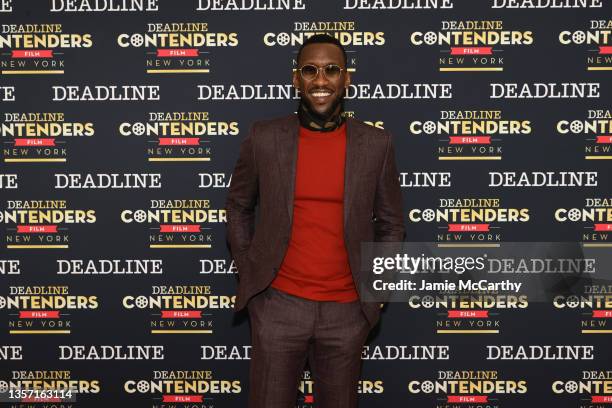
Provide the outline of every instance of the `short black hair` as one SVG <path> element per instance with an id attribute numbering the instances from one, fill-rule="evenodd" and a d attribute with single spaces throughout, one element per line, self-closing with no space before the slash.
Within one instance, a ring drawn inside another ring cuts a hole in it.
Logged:
<path id="1" fill-rule="evenodd" d="M 346 52 L 340 41 L 336 38 L 324 33 L 320 34 L 316 34 L 306 39 L 299 48 L 296 61 L 297 61 L 299 65 L 299 59 L 303 49 L 309 44 L 328 43 L 333 44 L 340 48 L 342 52 L 344 60 L 344 65 L 347 66 L 347 57 Z"/>

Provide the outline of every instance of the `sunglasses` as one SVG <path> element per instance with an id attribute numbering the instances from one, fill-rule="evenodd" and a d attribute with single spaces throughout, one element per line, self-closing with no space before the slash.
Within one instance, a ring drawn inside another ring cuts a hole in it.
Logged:
<path id="1" fill-rule="evenodd" d="M 311 64 L 307 64 L 302 66 L 299 70 L 301 75 L 303 79 L 309 81 L 314 80 L 317 76 L 320 70 L 322 70 L 325 77 L 329 80 L 334 80 L 338 79 L 344 69 L 339 66 L 334 64 L 330 64 L 323 67 L 319 67 Z"/>

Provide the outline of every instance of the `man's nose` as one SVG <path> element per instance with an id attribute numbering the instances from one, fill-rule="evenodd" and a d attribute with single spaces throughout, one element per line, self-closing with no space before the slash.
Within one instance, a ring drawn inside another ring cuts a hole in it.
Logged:
<path id="1" fill-rule="evenodd" d="M 313 84 L 318 86 L 322 86 L 327 85 L 328 81 L 323 71 L 325 69 L 319 69 L 319 70 L 314 80 L 313 79 Z"/>

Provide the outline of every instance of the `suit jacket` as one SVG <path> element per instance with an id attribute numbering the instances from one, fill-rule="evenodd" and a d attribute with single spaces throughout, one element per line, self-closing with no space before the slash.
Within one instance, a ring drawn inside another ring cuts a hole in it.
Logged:
<path id="1" fill-rule="evenodd" d="M 246 138 L 241 143 L 237 162 L 232 177 L 225 206 L 227 214 L 227 241 L 238 271 L 238 289 L 235 304 L 235 311 L 243 309 L 251 297 L 266 289 L 275 277 L 283 260 L 291 235 L 298 138 L 299 134 L 299 119 L 295 113 L 287 116 L 253 123 Z M 354 118 L 347 118 L 347 134 L 344 191 L 344 240 L 356 289 L 360 292 L 360 255 L 362 241 L 403 241 L 405 237 L 401 193 L 395 161 L 394 149 L 389 132 L 368 125 Z M 378 322 L 381 304 L 361 301 L 361 306 L 371 327 Z"/>

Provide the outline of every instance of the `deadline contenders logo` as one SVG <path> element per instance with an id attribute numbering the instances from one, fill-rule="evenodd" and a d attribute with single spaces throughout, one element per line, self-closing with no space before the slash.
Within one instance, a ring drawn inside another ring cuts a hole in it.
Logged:
<path id="1" fill-rule="evenodd" d="M 607 160 L 612 159 L 612 112 L 607 109 L 589 109 L 585 119 L 565 119 L 557 121 L 556 130 L 560 135 L 575 135 L 584 139 L 584 146 L 585 160 Z"/>
<path id="2" fill-rule="evenodd" d="M 147 48 L 145 64 L 147 74 L 172 74 L 209 73 L 211 68 L 211 49 L 215 47 L 234 47 L 238 45 L 238 34 L 234 32 L 229 33 L 223 32 L 210 32 L 208 22 L 181 22 L 179 23 L 148 23 L 146 33 L 122 33 L 117 36 L 117 44 L 123 48 Z"/>
<path id="3" fill-rule="evenodd" d="M 89 48 L 93 46 L 92 34 L 64 33 L 62 24 L 33 23 L 35 24 L 2 24 L 0 31 L 0 66 L 2 75 L 49 74 L 64 74 L 65 63 L 64 50 L 75 48 Z"/>
<path id="4" fill-rule="evenodd" d="M 437 148 L 438 160 L 502 160 L 502 139 L 514 135 L 520 135 L 531 134 L 531 122 L 527 120 L 516 120 L 503 118 L 501 110 L 469 110 L 467 111 L 440 111 L 440 119 L 436 121 L 413 121 L 409 123 L 410 134 L 417 135 L 432 135 L 437 137 L 438 144 Z"/>
<path id="5" fill-rule="evenodd" d="M 130 395 L 149 395 L 152 400 L 152 407 L 171 406 L 187 406 L 191 408 L 216 408 L 215 397 L 222 394 L 240 394 L 242 390 L 241 380 L 235 379 L 219 378 L 210 370 L 155 370 L 150 379 L 130 379 L 124 382 L 123 386 L 124 392 Z"/>
<path id="6" fill-rule="evenodd" d="M 564 224 L 577 224 L 582 226 L 583 232 L 579 233 L 584 247 L 602 247 L 609 246 L 612 241 L 611 233 L 612 231 L 612 198 L 594 198 L 586 198 L 583 207 L 571 207 L 573 208 L 562 207 L 555 209 L 554 216 L 555 221 Z"/>
<path id="7" fill-rule="evenodd" d="M 218 137 L 239 135 L 238 121 L 210 121 L 209 112 L 149 112 L 147 122 L 124 122 L 119 125 L 119 135 L 140 139 L 146 150 L 146 154 L 149 162 L 173 162 L 196 161 L 210 161 L 213 155 L 213 139 Z"/>
<path id="8" fill-rule="evenodd" d="M 123 223 L 151 224 L 148 240 L 150 248 L 179 248 L 183 249 L 202 248 L 212 248 L 214 235 L 209 224 L 219 224 L 227 221 L 226 210 L 219 208 L 213 208 L 210 199 L 176 199 L 164 200 L 155 199 L 150 201 L 150 209 L 126 209 L 121 211 L 120 218 Z"/>
<path id="9" fill-rule="evenodd" d="M 293 49 L 302 44 L 305 40 L 314 35 L 323 33 L 328 34 L 338 39 L 343 46 L 347 48 L 347 71 L 352 72 L 356 71 L 358 57 L 353 47 L 358 46 L 383 46 L 386 42 L 384 37 L 385 33 L 381 31 L 364 31 L 358 30 L 355 21 L 338 21 L 326 22 L 322 21 L 318 22 L 293 22 L 293 31 L 289 32 L 269 32 L 263 35 L 263 43 L 267 46 L 271 47 L 278 46 L 289 46 Z M 291 61 L 295 71 L 297 67 L 297 53 Z"/>
<path id="10" fill-rule="evenodd" d="M 440 31 L 415 31 L 410 34 L 410 44 L 414 46 L 436 46 L 441 47 L 439 51 L 447 55 L 438 57 L 439 71 L 444 72 L 490 71 L 504 71 L 504 64 L 503 47 L 521 45 L 532 45 L 534 41 L 532 31 L 510 30 L 504 28 L 504 22 L 500 20 L 478 20 L 458 21 L 453 20 L 449 21 L 441 21 Z"/>
<path id="11" fill-rule="evenodd" d="M 588 71 L 612 71 L 612 19 L 610 20 L 590 20 L 587 29 L 571 31 L 565 30 L 559 33 L 559 41 L 562 45 L 577 46 L 581 46 L 587 52 L 586 61 Z"/>
<path id="12" fill-rule="evenodd" d="M 78 122 L 66 121 L 64 112 L 22 112 L 20 113 L 4 113 L 0 120 L 0 135 L 3 139 L 4 146 L 2 150 L 5 162 L 66 162 L 69 150 L 67 144 L 75 139 L 93 136 L 95 132 L 93 122 Z"/>
<path id="13" fill-rule="evenodd" d="M 214 325 L 212 310 L 233 309 L 235 301 L 235 296 L 221 295 L 215 295 L 210 285 L 180 285 L 164 286 L 151 286 L 151 295 L 144 295 L 136 294 L 123 296 L 122 301 L 123 307 L 128 310 L 151 310 L 149 325 L 152 334 L 212 334 Z"/>
<path id="14" fill-rule="evenodd" d="M 7 200 L 5 209 L 0 210 L 0 223 L 12 224 L 16 227 L 7 227 L 7 232 L 5 236 L 6 249 L 69 249 L 70 239 L 67 224 L 92 224 L 96 222 L 96 214 L 94 209 L 69 209 L 67 200 Z"/>
<path id="15" fill-rule="evenodd" d="M 414 295 L 409 297 L 408 305 L 411 309 L 425 311 L 436 310 L 437 317 L 435 322 L 436 334 L 499 334 L 502 326 L 499 310 L 505 309 L 514 310 L 528 308 L 528 295 L 518 293 L 510 294 L 499 293 L 493 290 L 438 290 L 436 295 Z"/>
<path id="16" fill-rule="evenodd" d="M 504 396 L 527 394 L 527 381 L 523 379 L 503 379 L 498 370 L 448 370 L 446 371 L 437 371 L 437 375 L 432 379 L 409 380 L 407 385 L 408 391 L 411 395 L 429 397 L 435 395 L 435 407 L 445 406 L 449 407 L 456 406 L 483 406 L 500 407 L 500 399 Z"/>
<path id="17" fill-rule="evenodd" d="M 580 322 L 581 334 L 612 334 L 612 330 L 609 324 L 612 317 L 612 285 L 585 285 L 582 294 L 578 295 L 557 295 L 552 299 L 553 306 L 557 309 L 565 310 L 565 313 L 581 314 Z M 564 314 L 564 318 L 568 315 Z"/>
<path id="18" fill-rule="evenodd" d="M 9 286 L 7 295 L 0 295 L 0 310 L 7 312 L 9 334 L 70 334 L 75 310 L 88 310 L 97 309 L 100 304 L 97 295 L 70 294 L 69 286 Z"/>
<path id="19" fill-rule="evenodd" d="M 560 398 L 571 400 L 574 395 L 578 394 L 580 395 L 578 408 L 595 407 L 604 407 L 612 403 L 612 370 L 590 370 L 588 371 L 582 371 L 578 379 L 558 379 L 552 382 L 552 392 Z M 570 395 L 570 397 L 566 397 L 562 394 Z"/>
<path id="20" fill-rule="evenodd" d="M 13 404 L 6 403 L 6 406 L 17 407 L 35 406 L 46 407 L 84 407 L 87 403 L 80 398 L 83 395 L 93 394 L 92 399 L 101 392 L 100 380 L 95 378 L 85 378 L 74 375 L 73 371 L 64 369 L 60 370 L 25 370 L 11 371 L 7 379 L 0 377 L 0 392 L 5 402 L 8 397 Z M 34 405 L 38 403 L 44 405 Z"/>
<path id="21" fill-rule="evenodd" d="M 503 242 L 500 224 L 524 223 L 530 220 L 529 208 L 503 208 L 500 198 L 441 198 L 437 208 L 416 208 L 408 210 L 408 220 L 412 223 L 438 224 L 437 229 L 447 231 L 435 232 L 435 241 L 439 242 L 438 246 L 443 247 L 456 245 L 461 246 L 468 244 L 475 247 L 481 246 L 490 247 L 492 243 Z"/>

